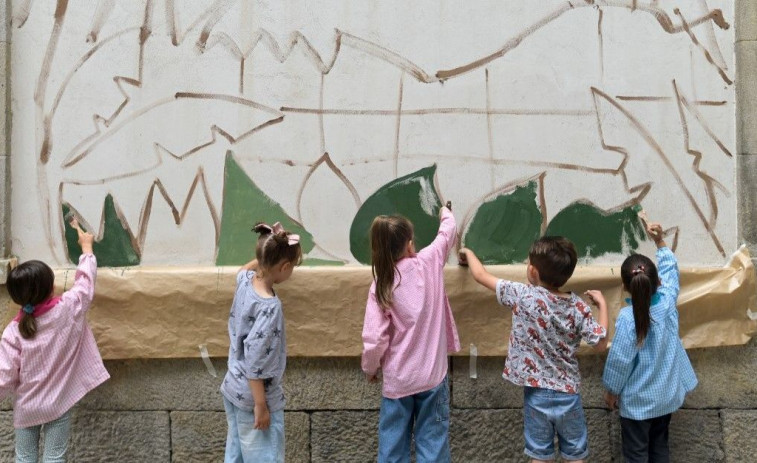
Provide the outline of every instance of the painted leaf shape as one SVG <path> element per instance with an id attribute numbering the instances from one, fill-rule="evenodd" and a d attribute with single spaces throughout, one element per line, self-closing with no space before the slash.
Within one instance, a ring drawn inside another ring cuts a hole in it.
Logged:
<path id="1" fill-rule="evenodd" d="M 350 230 L 350 250 L 355 259 L 364 264 L 370 264 L 371 259 L 369 231 L 375 216 L 382 215 L 401 214 L 413 222 L 415 247 L 419 250 L 431 243 L 437 234 L 439 225 L 438 215 L 442 204 L 434 184 L 434 178 L 436 171 L 435 164 L 394 180 L 384 185 L 366 199 L 353 220 Z"/>
<path id="2" fill-rule="evenodd" d="M 101 238 L 93 243 L 93 251 L 97 258 L 98 266 L 105 267 L 115 267 L 134 266 L 140 264 L 140 257 L 134 245 L 135 240 L 129 229 L 123 222 L 119 216 L 118 210 L 112 195 L 107 195 L 104 201 L 101 231 Z M 77 263 L 82 250 L 78 243 L 78 233 L 66 222 L 65 227 L 65 239 L 69 258 L 72 263 Z M 64 203 L 62 207 L 63 216 L 69 213 L 71 207 Z"/>
<path id="3" fill-rule="evenodd" d="M 465 246 L 473 250 L 484 264 L 506 264 L 522 262 L 528 258 L 528 252 L 533 241 L 539 238 L 542 220 L 542 215 L 537 202 L 537 183 L 533 181 L 525 185 L 517 187 L 513 192 L 497 196 L 493 199 L 480 205 L 469 225 L 462 240 Z"/>
<path id="4" fill-rule="evenodd" d="M 590 257 L 595 258 L 608 253 L 624 253 L 630 249 L 634 250 L 638 248 L 641 240 L 646 240 L 646 234 L 637 214 L 641 209 L 639 205 L 630 206 L 615 212 L 608 213 L 590 204 L 577 202 L 570 205 L 558 213 L 550 222 L 546 231 L 546 235 L 556 235 L 563 236 L 571 240 L 574 244 L 579 257 Z"/>
<path id="5" fill-rule="evenodd" d="M 251 231 L 255 223 L 262 221 L 271 225 L 279 221 L 286 230 L 300 235 L 300 244 L 304 253 L 308 252 L 314 247 L 313 236 L 297 222 L 286 214 L 279 204 L 265 194 L 249 177 L 229 152 L 226 156 L 225 161 L 222 218 L 220 235 L 216 260 L 216 265 L 241 265 L 254 258 L 257 234 Z"/>

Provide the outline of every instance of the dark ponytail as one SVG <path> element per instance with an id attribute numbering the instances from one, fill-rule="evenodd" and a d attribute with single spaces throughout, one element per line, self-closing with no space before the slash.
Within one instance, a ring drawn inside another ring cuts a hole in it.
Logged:
<path id="1" fill-rule="evenodd" d="M 403 257 L 409 241 L 413 240 L 413 226 L 409 220 L 399 215 L 390 216 L 382 215 L 375 218 L 371 226 L 370 235 L 371 235 L 372 273 L 376 283 L 376 296 L 378 304 L 384 309 L 388 309 L 391 305 L 393 300 L 392 295 L 396 265 L 397 261 Z"/>
<path id="2" fill-rule="evenodd" d="M 41 261 L 33 260 L 22 263 L 10 271 L 6 283 L 8 292 L 12 300 L 21 307 L 34 306 L 43 302 L 52 295 L 54 282 L 54 274 L 51 268 Z M 24 311 L 19 324 L 20 335 L 25 339 L 32 339 L 38 330 L 34 314 Z"/>
<path id="3" fill-rule="evenodd" d="M 633 254 L 624 261 L 621 267 L 621 276 L 625 289 L 631 294 L 632 306 L 634 316 L 637 345 L 641 345 L 645 339 L 649 331 L 651 320 L 650 310 L 652 297 L 656 291 L 659 282 L 659 278 L 655 264 L 648 257 L 638 254 Z"/>

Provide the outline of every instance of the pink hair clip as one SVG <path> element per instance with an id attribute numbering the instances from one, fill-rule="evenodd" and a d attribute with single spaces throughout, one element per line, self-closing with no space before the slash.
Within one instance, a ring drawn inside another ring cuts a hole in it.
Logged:
<path id="1" fill-rule="evenodd" d="M 634 276 L 644 272 L 645 270 L 645 269 L 644 265 L 639 265 L 632 271 L 632 275 L 634 275 Z"/>
<path id="2" fill-rule="evenodd" d="M 272 226 L 262 223 L 258 226 L 263 227 L 273 234 L 278 234 L 282 232 L 286 233 L 286 232 L 280 222 L 276 222 Z M 288 241 L 288 245 L 290 246 L 294 245 L 299 244 L 300 240 L 300 235 L 291 233 L 287 235 Z"/>

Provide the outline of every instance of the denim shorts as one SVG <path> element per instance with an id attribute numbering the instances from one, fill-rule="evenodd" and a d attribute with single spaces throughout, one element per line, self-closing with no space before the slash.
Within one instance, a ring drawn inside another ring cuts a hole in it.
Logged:
<path id="1" fill-rule="evenodd" d="M 554 438 L 557 433 L 560 454 L 564 460 L 578 460 L 585 459 L 588 455 L 588 439 L 586 423 L 580 395 L 539 388 L 524 387 L 524 420 L 525 454 L 534 459 L 543 460 L 553 460 L 555 456 Z"/>

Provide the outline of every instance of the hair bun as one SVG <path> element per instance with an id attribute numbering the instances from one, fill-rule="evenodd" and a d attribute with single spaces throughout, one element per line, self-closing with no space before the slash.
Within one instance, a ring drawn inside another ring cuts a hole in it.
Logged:
<path id="1" fill-rule="evenodd" d="M 288 246 L 289 244 L 288 236 L 288 232 L 282 230 L 277 233 L 274 233 L 273 237 L 279 245 L 284 245 Z"/>
<path id="2" fill-rule="evenodd" d="M 258 222 L 252 229 L 252 231 L 257 233 L 263 236 L 270 234 L 274 231 L 273 230 L 272 228 L 266 224 L 262 222 Z"/>

